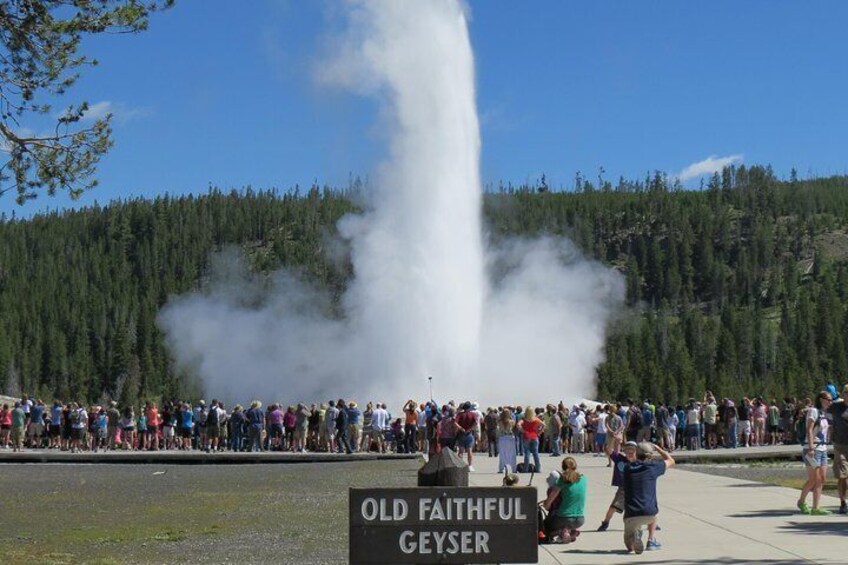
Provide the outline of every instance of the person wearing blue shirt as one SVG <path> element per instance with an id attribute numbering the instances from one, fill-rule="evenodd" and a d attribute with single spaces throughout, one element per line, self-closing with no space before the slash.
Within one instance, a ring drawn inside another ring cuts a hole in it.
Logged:
<path id="1" fill-rule="evenodd" d="M 641 554 L 645 548 L 642 539 L 643 528 L 647 526 L 649 533 L 647 550 L 655 550 L 661 547 L 654 534 L 658 509 L 656 486 L 657 479 L 665 473 L 666 469 L 674 465 L 675 461 L 669 453 L 657 445 L 647 442 L 636 444 L 635 449 L 626 449 L 634 446 L 629 442 L 624 446 L 628 462 L 623 471 L 624 501 L 624 542 L 628 551 Z M 663 460 L 652 460 L 652 454 L 658 454 Z"/>

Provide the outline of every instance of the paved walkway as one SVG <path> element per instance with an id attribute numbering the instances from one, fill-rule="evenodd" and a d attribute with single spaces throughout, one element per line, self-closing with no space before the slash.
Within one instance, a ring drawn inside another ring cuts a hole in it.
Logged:
<path id="1" fill-rule="evenodd" d="M 684 466 L 672 468 L 659 481 L 660 524 L 662 529 L 657 536 L 663 545 L 662 550 L 627 556 L 623 544 L 623 523 L 620 515 L 614 516 L 609 531 L 595 532 L 615 492 L 610 485 L 611 469 L 606 468 L 606 459 L 589 456 L 577 456 L 579 470 L 588 478 L 587 522 L 578 541 L 574 544 L 541 546 L 539 563 L 550 564 L 740 564 L 785 565 L 799 563 L 848 564 L 848 517 L 836 514 L 823 517 L 803 516 L 794 511 L 798 490 L 687 471 Z M 476 456 L 470 482 L 471 486 L 499 486 L 502 478 L 497 472 L 497 459 Z M 539 499 L 543 500 L 547 473 L 559 466 L 561 459 L 543 455 L 544 473 L 536 475 L 532 482 L 539 488 Z M 834 509 L 837 499 L 826 497 L 826 505 Z M 530 475 L 521 475 L 521 484 L 526 485 Z"/>

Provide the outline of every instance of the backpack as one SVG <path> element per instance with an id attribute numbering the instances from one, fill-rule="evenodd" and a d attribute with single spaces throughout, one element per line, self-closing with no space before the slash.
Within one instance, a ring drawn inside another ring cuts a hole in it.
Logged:
<path id="1" fill-rule="evenodd" d="M 516 471 L 519 473 L 536 473 L 535 464 L 531 462 L 526 465 L 522 462 L 518 462 L 516 466 Z"/>
<path id="2" fill-rule="evenodd" d="M 207 415 L 206 422 L 206 426 L 215 426 L 219 425 L 219 415 L 217 407 L 211 407 Z"/>

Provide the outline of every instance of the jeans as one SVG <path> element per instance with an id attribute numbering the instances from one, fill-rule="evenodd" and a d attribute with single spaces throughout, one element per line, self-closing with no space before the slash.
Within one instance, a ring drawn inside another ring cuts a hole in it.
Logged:
<path id="1" fill-rule="evenodd" d="M 415 453 L 417 450 L 417 426 L 414 424 L 406 424 L 404 429 L 405 433 L 405 440 L 404 453 Z M 398 450 L 400 452 L 400 445 Z"/>
<path id="2" fill-rule="evenodd" d="M 537 473 L 541 472 L 541 466 L 539 456 L 539 439 L 534 439 L 532 440 L 523 440 L 524 464 L 526 469 L 528 465 L 531 452 L 534 460 L 535 470 Z"/>
<path id="3" fill-rule="evenodd" d="M 348 438 L 347 430 L 341 431 L 337 431 L 336 439 L 337 447 L 336 452 L 338 453 L 346 452 L 348 455 L 352 452 Z"/>
<path id="4" fill-rule="evenodd" d="M 234 426 L 232 431 L 230 443 L 230 447 L 232 451 L 236 452 L 240 452 L 242 447 L 242 431 L 240 426 Z"/>
<path id="5" fill-rule="evenodd" d="M 560 439 L 559 434 L 551 434 L 551 456 L 561 456 L 561 448 L 562 444 Z"/>
<path id="6" fill-rule="evenodd" d="M 727 439 L 728 447 L 733 448 L 738 448 L 738 421 L 734 420 L 728 424 L 728 432 Z"/>
<path id="7" fill-rule="evenodd" d="M 259 452 L 263 451 L 261 443 L 261 434 L 262 428 L 258 426 L 251 425 L 249 428 L 249 451 L 254 452 Z"/>

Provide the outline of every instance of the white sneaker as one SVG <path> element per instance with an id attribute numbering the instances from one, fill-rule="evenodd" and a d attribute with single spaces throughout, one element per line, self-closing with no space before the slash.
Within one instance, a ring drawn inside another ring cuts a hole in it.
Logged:
<path id="1" fill-rule="evenodd" d="M 473 466 L 469 466 L 469 468 L 468 466 L 469 472 L 475 472 L 475 468 Z"/>

